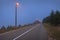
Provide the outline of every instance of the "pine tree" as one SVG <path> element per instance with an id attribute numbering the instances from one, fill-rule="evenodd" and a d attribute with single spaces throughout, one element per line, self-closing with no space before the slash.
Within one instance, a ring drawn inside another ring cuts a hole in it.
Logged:
<path id="1" fill-rule="evenodd" d="M 55 16 L 54 18 L 55 15 L 53 10 L 50 15 L 50 24 L 54 25 L 55 21 Z"/>
<path id="2" fill-rule="evenodd" d="M 56 11 L 55 18 L 56 22 L 55 20 L 56 23 L 54 24 L 59 25 L 60 23 L 60 12 L 58 11 Z"/>

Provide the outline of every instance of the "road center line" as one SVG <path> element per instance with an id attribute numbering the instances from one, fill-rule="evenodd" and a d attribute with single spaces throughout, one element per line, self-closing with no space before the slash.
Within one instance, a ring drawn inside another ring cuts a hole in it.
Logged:
<path id="1" fill-rule="evenodd" d="M 12 40 L 15 40 L 24 35 L 29 32 L 35 28 L 37 27 L 34 27 L 32 28 L 27 31 L 23 33 L 17 37 Z"/>

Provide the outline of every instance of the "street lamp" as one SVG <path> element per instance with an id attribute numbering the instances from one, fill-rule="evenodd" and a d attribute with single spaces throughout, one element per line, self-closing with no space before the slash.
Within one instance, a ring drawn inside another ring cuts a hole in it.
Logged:
<path id="1" fill-rule="evenodd" d="M 17 26 L 17 8 L 19 7 L 19 3 L 17 2 L 16 1 L 15 10 L 15 26 Z"/>

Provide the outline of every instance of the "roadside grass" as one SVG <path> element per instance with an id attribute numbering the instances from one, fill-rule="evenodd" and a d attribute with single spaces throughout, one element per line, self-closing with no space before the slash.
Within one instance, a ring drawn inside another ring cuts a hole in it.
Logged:
<path id="1" fill-rule="evenodd" d="M 13 26 L 9 26 L 6 28 L 3 26 L 0 30 L 0 34 L 7 32 L 9 32 L 15 30 L 26 30 L 24 29 L 29 28 L 34 25 L 22 25 L 24 26 L 19 26 L 17 27 Z"/>
<path id="2" fill-rule="evenodd" d="M 60 40 L 60 26 L 52 26 L 49 24 L 44 23 L 44 26 L 48 32 L 48 35 L 52 38 L 58 40 Z"/>
<path id="3" fill-rule="evenodd" d="M 25 28 L 27 26 L 22 27 L 24 26 L 17 26 L 19 27 L 11 26 L 6 27 L 8 28 L 2 27 L 0 30 L 0 34 L 11 31 L 21 29 Z"/>

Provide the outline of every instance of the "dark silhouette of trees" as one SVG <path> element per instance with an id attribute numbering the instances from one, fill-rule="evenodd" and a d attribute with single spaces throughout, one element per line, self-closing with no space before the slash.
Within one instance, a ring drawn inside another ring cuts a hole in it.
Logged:
<path id="1" fill-rule="evenodd" d="M 59 25 L 60 23 L 60 12 L 58 11 L 57 10 L 55 15 L 56 25 Z"/>
<path id="2" fill-rule="evenodd" d="M 43 23 L 50 23 L 52 25 L 56 25 L 54 26 L 60 25 L 60 12 L 58 11 L 54 12 L 53 10 L 50 15 L 43 19 Z"/>
<path id="3" fill-rule="evenodd" d="M 7 31 L 13 30 L 13 27 L 12 26 L 8 26 L 7 29 Z"/>
<path id="4" fill-rule="evenodd" d="M 21 27 L 21 25 L 18 26 Z"/>
<path id="5" fill-rule="evenodd" d="M 49 23 L 50 21 L 50 16 L 47 17 L 43 19 L 43 23 Z"/>
<path id="6" fill-rule="evenodd" d="M 6 30 L 5 26 L 3 26 L 2 25 L 1 30 Z"/>
<path id="7" fill-rule="evenodd" d="M 0 33 L 6 32 L 6 30 L 5 26 L 2 26 L 0 30 Z"/>

